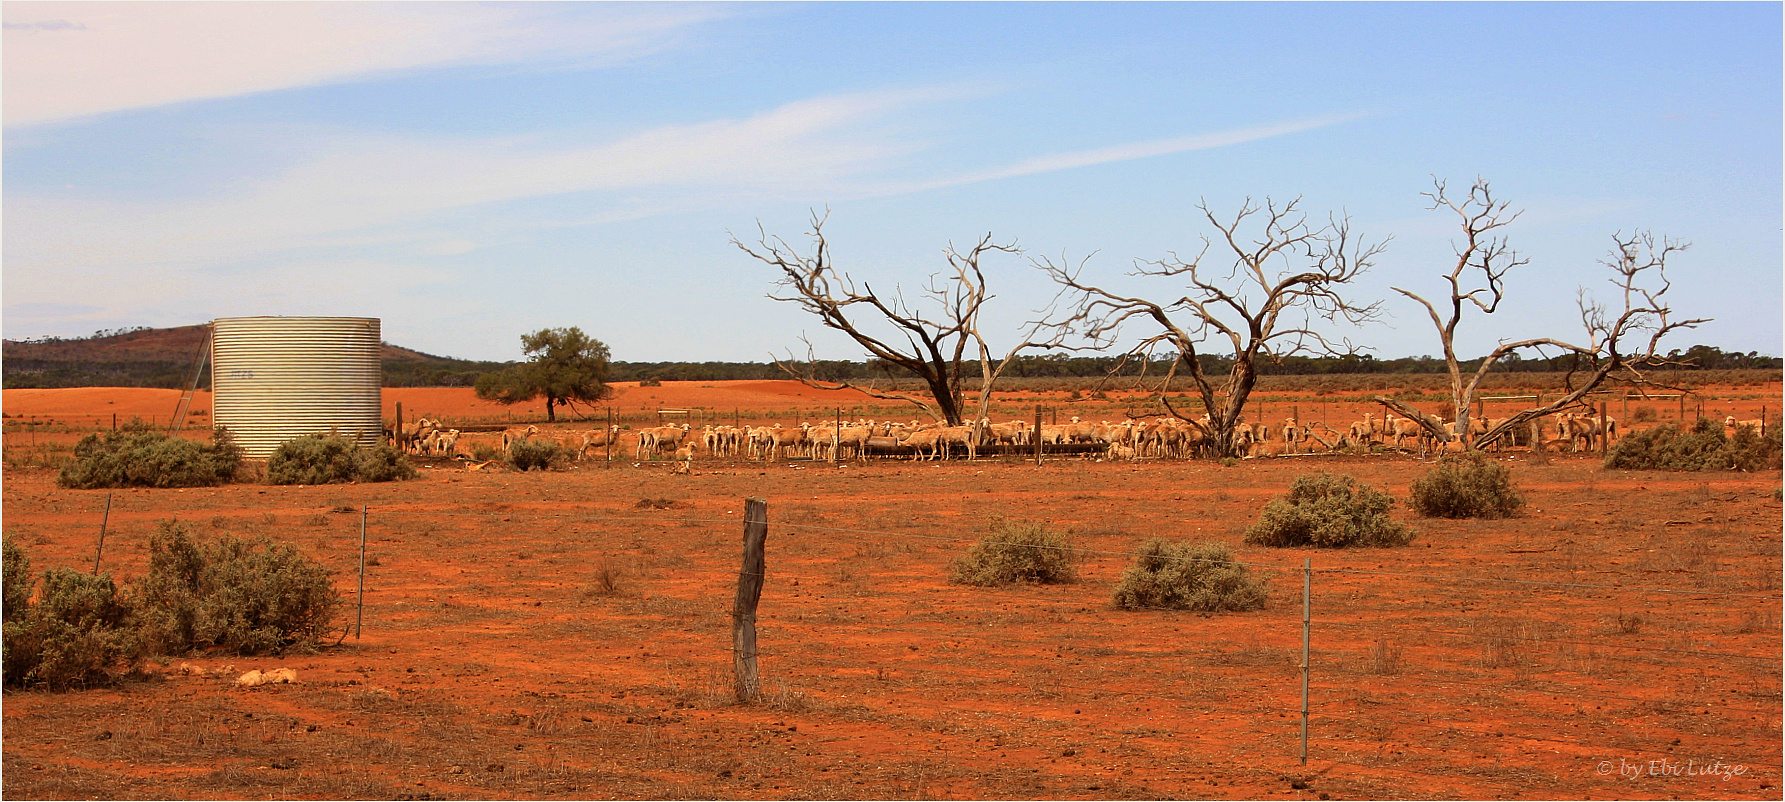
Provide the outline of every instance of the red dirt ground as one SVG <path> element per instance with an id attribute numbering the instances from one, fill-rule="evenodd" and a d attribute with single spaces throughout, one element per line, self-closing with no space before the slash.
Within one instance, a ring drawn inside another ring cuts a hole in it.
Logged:
<path id="1" fill-rule="evenodd" d="M 113 491 L 102 565 L 121 579 L 141 576 L 155 523 L 175 517 L 200 534 L 265 535 L 297 545 L 335 570 L 352 618 L 362 506 L 370 555 L 362 635 L 312 655 L 178 658 L 114 689 L 5 695 L 3 791 L 8 798 L 1693 798 L 1781 798 L 1780 474 L 1606 472 L 1592 456 L 1503 454 L 1528 501 L 1524 515 L 1503 521 L 1420 519 L 1400 504 L 1393 514 L 1419 533 L 1410 548 L 1331 551 L 1254 548 L 1242 540 L 1264 504 L 1309 470 L 1339 470 L 1401 497 L 1428 465 L 1405 456 L 1254 459 L 1239 464 L 1089 461 L 826 464 L 696 462 L 692 475 L 672 475 L 665 464 L 588 464 L 554 474 L 471 471 L 445 461 L 402 484 Z M 1225 615 L 1113 609 L 1108 599 L 1132 555 L 1150 537 L 1221 540 L 1271 586 L 1263 611 Z M 17 468 L 9 455 L 4 488 L 5 535 L 27 547 L 36 567 L 90 568 L 107 491 L 58 490 L 50 470 Z M 948 566 L 1000 516 L 1071 529 L 1079 577 L 1073 584 L 986 590 L 948 583 Z M 730 618 L 745 497 L 769 500 L 768 577 L 758 620 L 765 697 L 752 705 L 731 703 Z M 698 406 L 751 418 L 849 403 L 780 382 L 629 388 L 614 404 L 635 414 Z M 171 413 L 169 390 L 5 391 L 6 414 L 58 416 Z M 1299 761 L 1303 560 L 1313 562 L 1311 711 L 1307 765 Z M 461 391 L 390 390 L 407 415 L 496 416 Z M 178 666 L 296 669 L 298 683 L 250 689 L 178 674 Z M 1753 397 L 1719 399 L 1738 416 L 1778 402 L 1776 385 Z"/>

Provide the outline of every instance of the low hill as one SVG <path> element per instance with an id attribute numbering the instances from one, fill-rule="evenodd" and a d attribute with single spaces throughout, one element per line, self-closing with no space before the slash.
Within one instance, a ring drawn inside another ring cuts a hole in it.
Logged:
<path id="1" fill-rule="evenodd" d="M 141 328 L 119 331 L 102 331 L 85 338 L 52 338 L 0 342 L 0 371 L 5 389 L 101 386 L 182 389 L 205 343 L 205 325 L 195 325 L 170 328 Z M 468 361 L 432 355 L 388 343 L 381 345 L 385 386 L 470 386 L 481 373 L 500 368 L 502 363 Z M 209 387 L 208 366 L 200 378 L 199 388 Z"/>

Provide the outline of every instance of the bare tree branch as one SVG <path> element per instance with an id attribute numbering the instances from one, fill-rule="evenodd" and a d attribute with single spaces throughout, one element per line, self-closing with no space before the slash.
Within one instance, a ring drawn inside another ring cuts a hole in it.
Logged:
<path id="1" fill-rule="evenodd" d="M 1189 260 L 1173 253 L 1163 260 L 1137 261 L 1134 276 L 1183 282 L 1187 292 L 1169 303 L 1121 295 L 1081 279 L 1089 257 L 1075 266 L 1042 258 L 1033 263 L 1059 285 L 1071 309 L 1047 325 L 1104 347 L 1115 344 L 1125 326 L 1138 321 L 1160 330 L 1128 352 L 1134 355 L 1168 342 L 1179 354 L 1160 391 L 1165 397 L 1180 365 L 1200 395 L 1212 438 L 1221 454 L 1234 453 L 1233 432 L 1257 379 L 1257 360 L 1306 353 L 1341 354 L 1350 343 L 1333 343 L 1313 327 L 1314 318 L 1359 325 L 1378 318 L 1380 303 L 1360 304 L 1347 299 L 1345 289 L 1381 255 L 1387 240 L 1369 245 L 1353 238 L 1347 218 L 1329 216 L 1327 224 L 1315 229 L 1299 209 L 1299 198 L 1281 206 L 1267 198 L 1261 206 L 1248 198 L 1228 222 L 1216 217 L 1205 201 L 1198 208 L 1219 233 L 1225 265 L 1209 263 L 1215 245 L 1205 238 L 1202 249 Z M 1226 343 L 1235 359 L 1225 377 L 1204 372 L 1198 349 L 1212 339 Z M 1168 402 L 1165 406 L 1175 417 L 1190 420 Z"/>
<path id="2" fill-rule="evenodd" d="M 1650 383 L 1642 371 L 1645 367 L 1670 363 L 1658 353 L 1661 338 L 1678 329 L 1695 327 L 1709 319 L 1674 320 L 1664 297 L 1671 286 L 1665 275 L 1667 257 L 1689 246 L 1666 238 L 1658 245 L 1651 234 L 1614 235 L 1613 255 L 1603 263 L 1615 274 L 1611 280 L 1622 299 L 1622 309 L 1616 316 L 1582 289 L 1577 299 L 1587 340 L 1579 344 L 1548 337 L 1501 342 L 1471 373 L 1465 373 L 1453 347 L 1456 330 L 1469 307 L 1482 314 L 1494 314 L 1504 299 L 1506 273 L 1529 262 L 1517 254 L 1499 232 L 1519 217 L 1505 202 L 1494 200 L 1488 181 L 1478 178 L 1464 200 L 1449 199 L 1444 181 L 1434 178 L 1434 191 L 1425 194 L 1434 209 L 1449 209 L 1459 217 L 1464 242 L 1454 247 L 1458 259 L 1445 278 L 1450 292 L 1442 314 L 1438 305 L 1409 290 L 1394 286 L 1395 291 L 1419 303 L 1427 312 L 1438 333 L 1451 380 L 1453 419 L 1464 445 L 1472 444 L 1468 413 L 1487 374 L 1507 356 L 1528 348 L 1542 354 L 1549 348 L 1575 357 L 1564 380 L 1564 395 L 1552 403 L 1531 407 L 1496 422 L 1474 441 L 1488 443 L 1530 421 L 1582 403 L 1582 399 L 1613 377 L 1639 385 Z M 1394 408 L 1379 396 L 1372 399 Z M 1634 347 L 1625 344 L 1635 337 Z"/>
<path id="3" fill-rule="evenodd" d="M 829 210 L 823 216 L 814 211 L 808 233 L 813 245 L 811 252 L 803 255 L 780 238 L 768 236 L 759 223 L 758 243 L 751 247 L 732 235 L 731 243 L 750 256 L 781 270 L 783 294 L 770 293 L 769 298 L 796 304 L 819 319 L 826 327 L 845 333 L 875 357 L 925 381 L 931 401 L 844 382 L 825 382 L 789 366 L 794 360 L 777 361 L 777 366 L 811 387 L 854 390 L 873 397 L 911 402 L 950 426 L 963 422 L 965 363 L 971 356 L 980 362 L 982 383 L 978 416 L 983 417 L 994 381 L 1022 350 L 1033 347 L 1054 348 L 1064 337 L 1036 338 L 1036 328 L 994 368 L 989 347 L 979 329 L 979 316 L 985 304 L 994 297 L 988 290 L 980 260 L 989 253 L 1021 253 L 1016 243 L 996 244 L 989 232 L 963 253 L 951 243 L 943 252 L 950 271 L 930 275 L 923 291 L 926 313 L 912 306 L 896 288 L 891 295 L 881 295 L 865 282 L 858 287 L 853 279 L 834 268 L 823 229 Z M 864 325 L 886 323 L 904 340 L 901 345 L 865 331 Z"/>

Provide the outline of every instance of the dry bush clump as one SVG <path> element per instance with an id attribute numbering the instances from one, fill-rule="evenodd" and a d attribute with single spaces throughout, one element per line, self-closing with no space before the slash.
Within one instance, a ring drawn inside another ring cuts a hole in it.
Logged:
<path id="1" fill-rule="evenodd" d="M 168 435 L 139 420 L 134 420 L 116 431 L 87 435 L 76 445 L 72 459 L 62 470 L 57 479 L 59 487 L 81 489 L 133 487 L 197 487 L 227 484 L 236 478 L 241 464 L 241 452 L 224 429 L 215 429 L 209 445 Z"/>
<path id="2" fill-rule="evenodd" d="M 280 445 L 269 458 L 267 465 L 267 482 L 276 485 L 317 485 L 353 482 L 380 482 L 414 478 L 418 474 L 405 456 L 387 444 L 381 443 L 369 448 L 362 448 L 348 438 L 331 434 L 319 434 L 297 438 Z"/>
<path id="3" fill-rule="evenodd" d="M 1286 495 L 1268 502 L 1258 522 L 1247 530 L 1245 539 L 1248 544 L 1276 547 L 1311 546 L 1325 548 L 1359 546 L 1386 547 L 1407 545 L 1413 538 L 1413 532 L 1405 525 L 1390 519 L 1387 513 L 1394 503 L 1392 496 L 1363 485 L 1351 476 L 1322 472 L 1298 477 Z"/>
<path id="4" fill-rule="evenodd" d="M 1429 517 L 1499 519 L 1513 516 L 1524 503 L 1522 496 L 1511 484 L 1511 469 L 1480 452 L 1470 452 L 1462 455 L 1447 456 L 1413 484 L 1410 506 L 1422 515 Z"/>
<path id="5" fill-rule="evenodd" d="M 21 548 L 8 539 L 3 545 L 5 596 L 3 646 L 0 668 L 6 687 L 42 686 L 54 690 L 108 684 L 123 669 L 131 668 L 142 655 L 142 640 L 131 624 L 131 607 L 108 575 L 89 575 L 61 567 L 42 574 L 40 592 L 31 600 L 38 579 L 32 576 L 30 561 Z"/>
<path id="6" fill-rule="evenodd" d="M 976 586 L 994 586 L 1016 584 L 1055 584 L 1072 582 L 1076 577 L 1071 563 L 1070 538 L 1041 523 L 999 521 L 994 524 L 993 531 L 971 547 L 968 553 L 957 559 L 950 565 L 950 582 Z"/>
<path id="7" fill-rule="evenodd" d="M 511 466 L 520 471 L 535 470 L 549 470 L 562 464 L 566 455 L 558 443 L 547 440 L 535 440 L 527 439 L 511 443 L 507 456 L 507 461 Z"/>
<path id="8" fill-rule="evenodd" d="M 1752 427 L 1737 427 L 1733 437 L 1726 435 L 1720 422 L 1700 418 L 1690 430 L 1683 430 L 1676 424 L 1665 424 L 1629 435 L 1618 441 L 1606 454 L 1605 467 L 1614 469 L 1683 471 L 1734 470 L 1747 472 L 1780 468 L 1782 447 L 1780 427 L 1771 425 L 1764 436 Z"/>
<path id="9" fill-rule="evenodd" d="M 151 537 L 149 571 L 136 590 L 136 607 L 145 639 L 163 654 L 176 654 L 213 647 L 244 655 L 316 648 L 331 630 L 341 601 L 327 569 L 298 553 L 291 546 L 274 544 L 264 539 L 250 542 L 224 535 L 205 545 L 192 541 L 184 524 L 165 521 Z"/>
<path id="10" fill-rule="evenodd" d="M 1216 612 L 1253 610 L 1264 607 L 1269 593 L 1263 582 L 1251 575 L 1246 566 L 1236 563 L 1228 546 L 1218 542 L 1171 542 L 1153 538 L 1143 546 L 1135 561 L 1122 575 L 1112 600 L 1115 606 L 1122 609 L 1155 608 Z"/>

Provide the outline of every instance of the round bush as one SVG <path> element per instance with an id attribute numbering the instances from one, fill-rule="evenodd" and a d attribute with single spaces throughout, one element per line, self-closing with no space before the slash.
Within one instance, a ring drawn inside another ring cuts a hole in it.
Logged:
<path id="1" fill-rule="evenodd" d="M 387 444 L 382 443 L 363 449 L 347 438 L 333 434 L 317 434 L 297 438 L 280 445 L 269 458 L 267 465 L 267 482 L 276 485 L 318 485 L 359 481 L 378 482 L 412 478 L 417 474 L 405 457 Z"/>
<path id="2" fill-rule="evenodd" d="M 1411 507 L 1426 517 L 1459 518 L 1505 518 L 1514 515 L 1525 501 L 1511 483 L 1511 469 L 1480 452 L 1470 452 L 1459 456 L 1447 456 L 1414 483 L 1411 498 Z"/>
<path id="3" fill-rule="evenodd" d="M 1246 543 L 1274 547 L 1314 546 L 1324 548 L 1359 546 L 1385 547 L 1407 545 L 1414 535 L 1406 526 L 1390 519 L 1387 513 L 1394 503 L 1392 496 L 1363 485 L 1351 476 L 1323 472 L 1297 477 L 1288 494 L 1267 504 L 1258 522 L 1247 530 Z"/>
<path id="4" fill-rule="evenodd" d="M 995 586 L 1015 584 L 1054 584 L 1074 581 L 1069 538 L 1040 523 L 998 522 L 991 533 L 970 548 L 969 552 L 953 562 L 950 567 L 950 581 L 973 586 Z"/>
<path id="5" fill-rule="evenodd" d="M 558 443 L 548 440 L 523 439 L 512 443 L 509 448 L 508 461 L 515 468 L 522 471 L 550 469 L 562 461 L 563 451 Z"/>
<path id="6" fill-rule="evenodd" d="M 340 601 L 327 569 L 298 553 L 293 547 L 264 540 L 244 541 L 226 535 L 206 545 L 194 542 L 183 525 L 167 521 L 151 536 L 149 570 L 138 589 L 138 605 L 146 639 L 163 653 L 178 654 L 214 646 L 242 655 L 315 648 L 332 630 Z"/>
<path id="7" fill-rule="evenodd" d="M 107 575 L 94 576 L 62 567 L 42 574 L 42 588 L 35 603 L 17 612 L 9 610 L 4 625 L 4 653 L 0 665 L 7 686 L 42 686 L 54 690 L 109 684 L 121 670 L 126 670 L 140 658 L 142 642 L 131 621 L 131 608 Z M 8 568 L 28 570 L 29 564 L 21 552 Z M 8 593 L 15 592 L 16 578 L 8 576 Z M 24 594 L 30 594 L 30 584 L 25 585 Z"/>
<path id="8" fill-rule="evenodd" d="M 228 483 L 236 478 L 241 462 L 241 452 L 224 429 L 215 429 L 210 444 L 170 436 L 136 419 L 113 432 L 86 435 L 76 446 L 73 459 L 58 475 L 59 487 L 85 489 L 135 487 L 169 488 L 215 486 Z"/>
<path id="9" fill-rule="evenodd" d="M 1168 542 L 1162 539 L 1152 539 L 1144 546 L 1136 560 L 1122 575 L 1112 600 L 1117 608 L 1161 608 L 1209 612 L 1250 610 L 1264 607 L 1268 594 L 1263 583 L 1251 575 L 1245 566 L 1234 563 L 1231 550 L 1220 542 Z"/>

